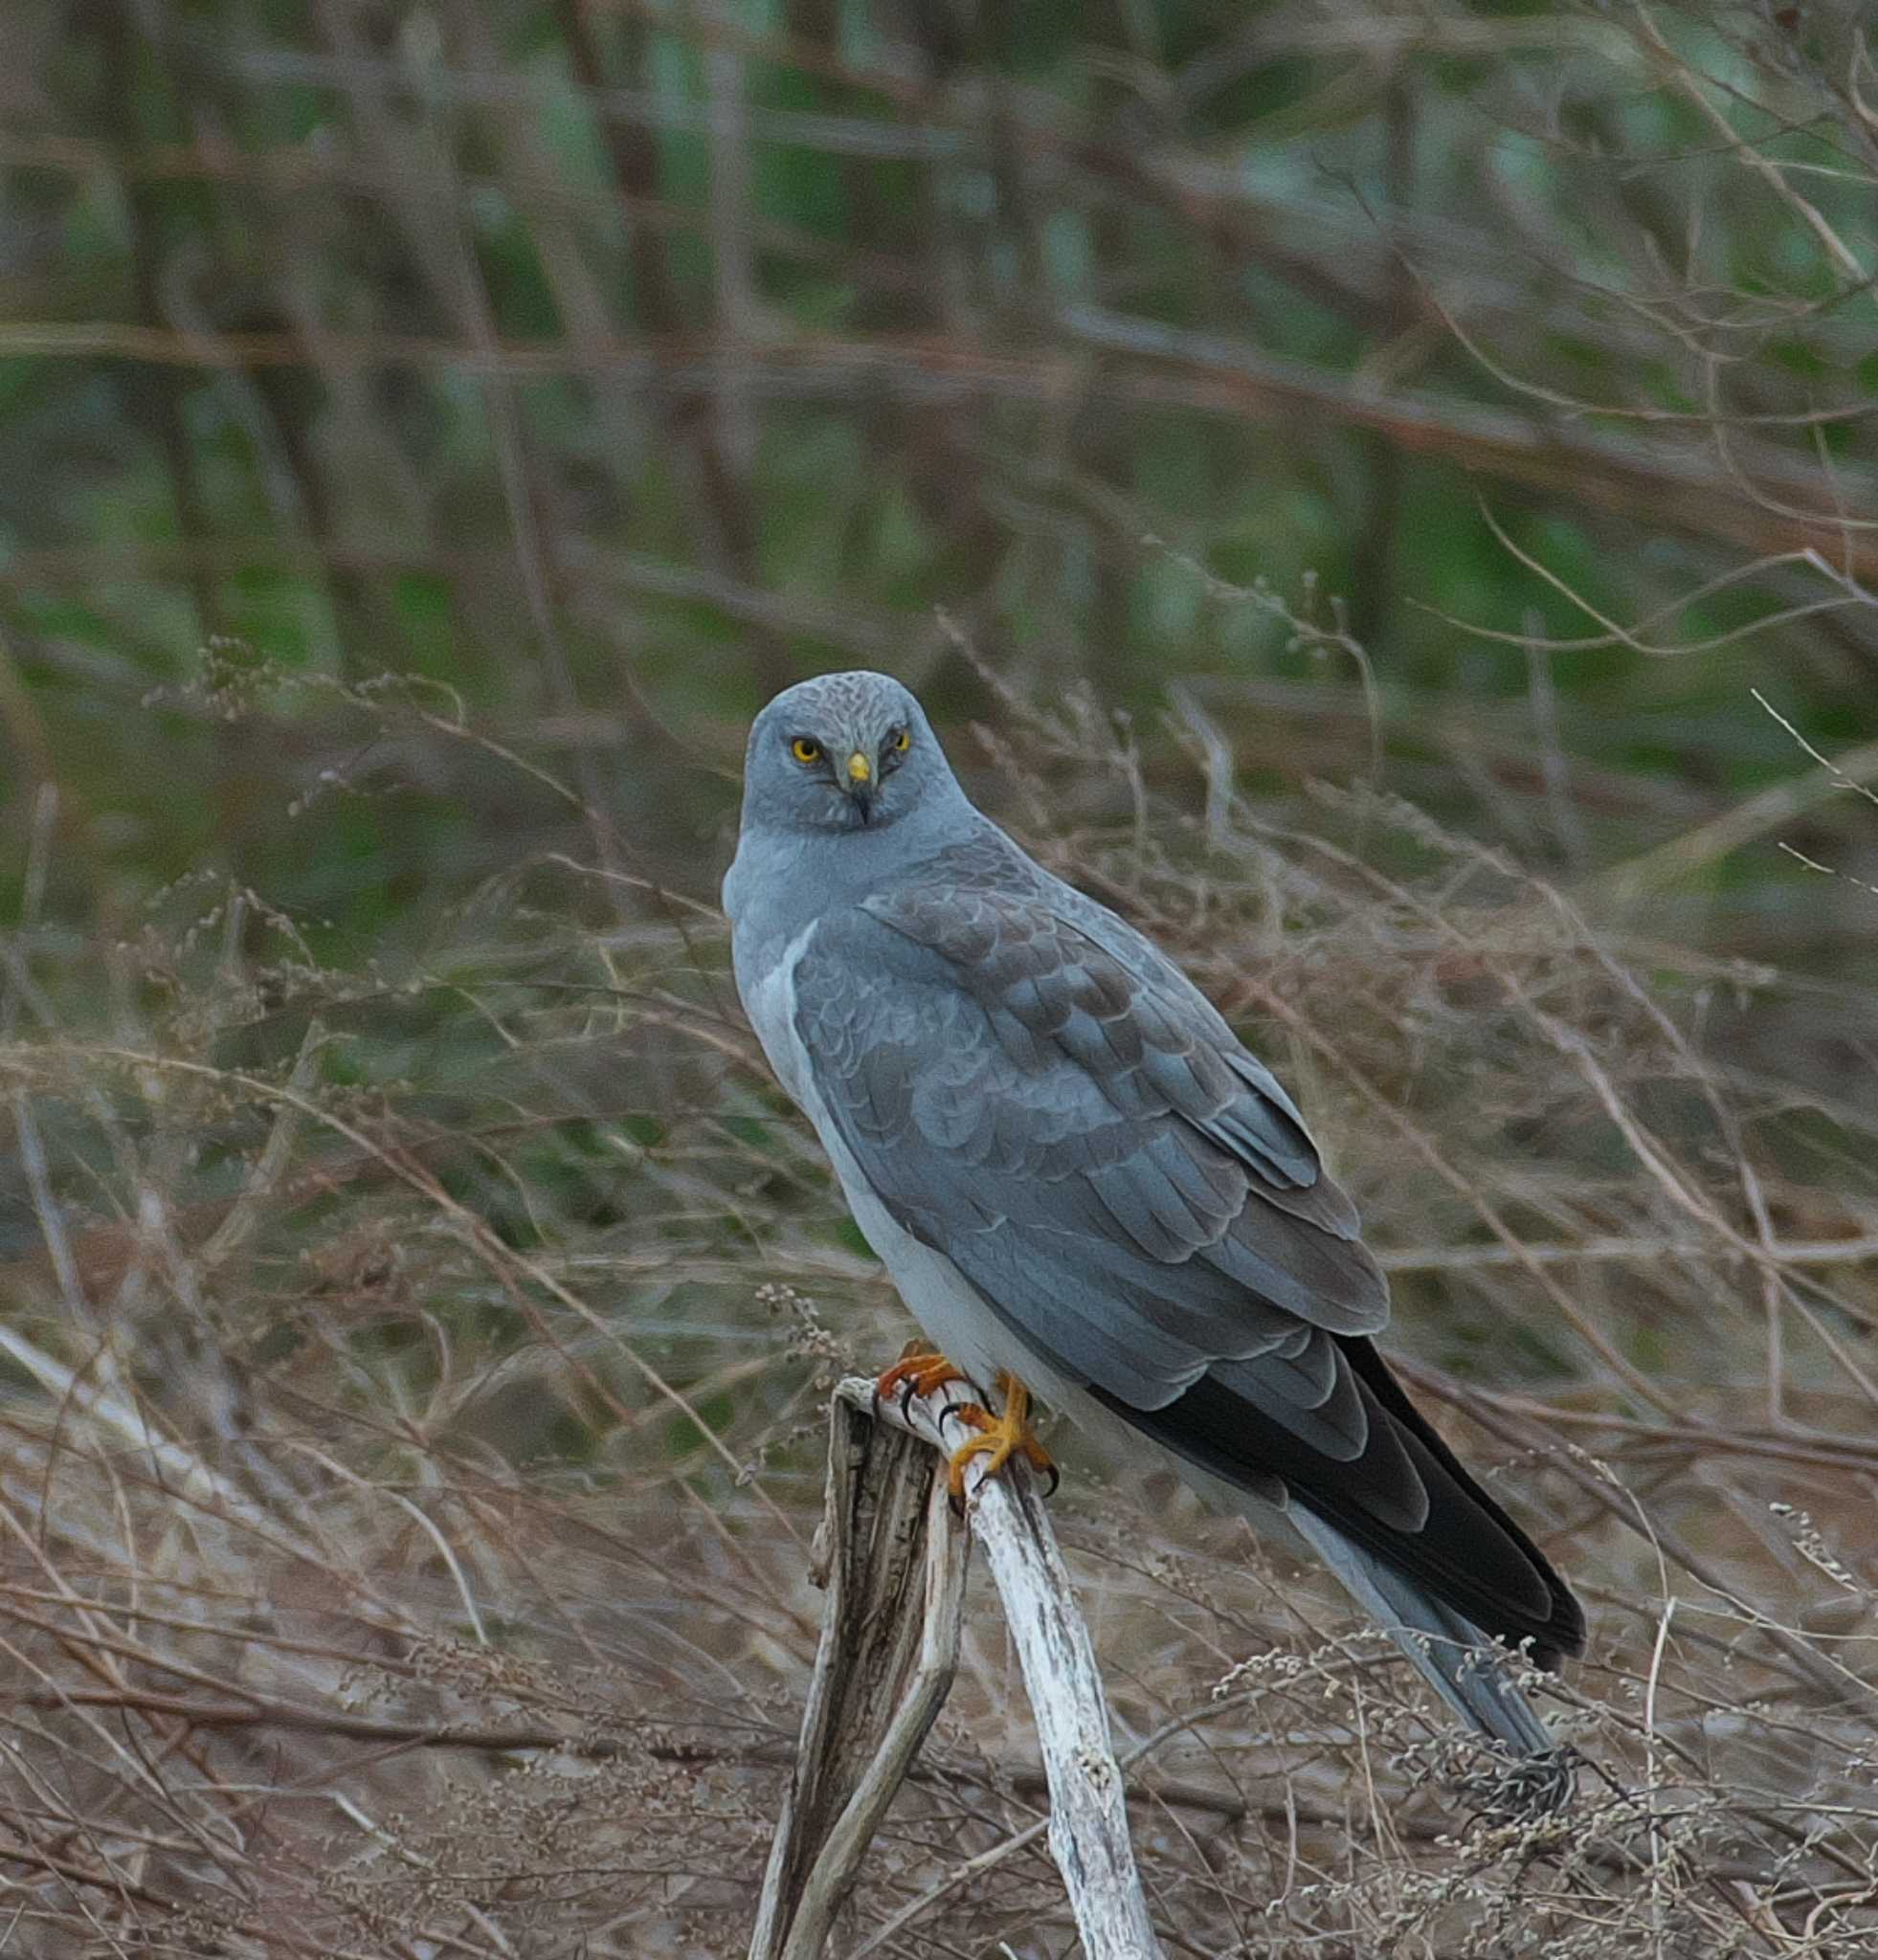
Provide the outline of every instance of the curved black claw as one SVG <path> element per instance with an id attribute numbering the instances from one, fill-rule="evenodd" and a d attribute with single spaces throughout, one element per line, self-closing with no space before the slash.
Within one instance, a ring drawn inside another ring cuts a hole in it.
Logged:
<path id="1" fill-rule="evenodd" d="M 962 1415 L 966 1410 L 975 1407 L 975 1404 L 953 1401 L 945 1405 L 940 1414 L 939 1419 L 941 1424 L 954 1415 Z"/>
<path id="2" fill-rule="evenodd" d="M 1061 1485 L 1061 1474 L 1053 1461 L 1044 1466 L 1047 1470 L 1050 1481 L 1042 1495 L 1045 1503 L 1054 1497 Z"/>
<path id="3" fill-rule="evenodd" d="M 915 1386 L 913 1378 L 908 1377 L 902 1384 L 899 1398 L 902 1418 L 911 1423 L 911 1408 Z"/>

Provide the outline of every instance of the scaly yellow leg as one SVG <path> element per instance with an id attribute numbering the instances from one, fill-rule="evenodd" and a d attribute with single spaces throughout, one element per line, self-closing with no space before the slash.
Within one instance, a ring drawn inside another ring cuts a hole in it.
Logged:
<path id="1" fill-rule="evenodd" d="M 995 1418 L 977 1403 L 953 1403 L 945 1412 L 980 1432 L 951 1455 L 949 1466 L 949 1491 L 955 1507 L 964 1508 L 964 1473 L 968 1463 L 980 1455 L 991 1458 L 985 1475 L 996 1475 L 1013 1455 L 1021 1455 L 1032 1468 L 1051 1479 L 1045 1496 L 1053 1495 L 1061 1481 L 1055 1465 L 1035 1437 L 1029 1422 L 1030 1395 L 1024 1384 L 1006 1371 L 1000 1371 L 995 1384 L 1004 1399 L 1004 1413 Z M 877 1399 L 898 1394 L 904 1410 L 913 1396 L 925 1397 L 950 1381 L 968 1382 L 952 1362 L 916 1341 L 910 1342 L 899 1360 L 879 1376 L 874 1387 Z"/>
<path id="2" fill-rule="evenodd" d="M 978 1456 L 989 1458 L 984 1476 L 995 1476 L 1014 1455 L 1019 1455 L 1038 1472 L 1047 1472 L 1051 1481 L 1045 1495 L 1053 1495 L 1061 1479 L 1051 1459 L 1036 1438 L 1029 1422 L 1030 1392 L 1024 1384 L 1007 1371 L 1000 1371 L 996 1385 L 1005 1401 L 1002 1414 L 995 1417 L 976 1404 L 956 1405 L 950 1413 L 980 1432 L 952 1453 L 949 1469 L 949 1489 L 954 1505 L 962 1508 L 965 1499 L 964 1478 L 967 1465 Z"/>

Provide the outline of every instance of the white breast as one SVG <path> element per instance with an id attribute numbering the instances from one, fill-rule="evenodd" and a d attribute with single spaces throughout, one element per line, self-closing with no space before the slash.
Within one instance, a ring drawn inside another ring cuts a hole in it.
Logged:
<path id="1" fill-rule="evenodd" d="M 837 1128 L 816 1088 L 814 1068 L 796 1032 L 794 973 L 816 930 L 813 923 L 791 943 L 768 973 L 740 988 L 749 1020 L 780 1081 L 810 1119 L 837 1174 L 853 1215 L 929 1341 L 976 1384 L 989 1389 L 1000 1369 L 1018 1374 L 1040 1394 L 1049 1396 L 1053 1385 L 1040 1378 L 1037 1361 L 1018 1347 L 972 1284 L 949 1258 L 914 1238 L 896 1222 L 880 1200 Z"/>

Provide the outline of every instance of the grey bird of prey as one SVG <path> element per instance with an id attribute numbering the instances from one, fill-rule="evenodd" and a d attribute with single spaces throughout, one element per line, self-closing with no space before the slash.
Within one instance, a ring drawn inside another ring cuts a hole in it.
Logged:
<path id="1" fill-rule="evenodd" d="M 860 1225 L 950 1373 L 1006 1397 L 995 1465 L 1018 1445 L 1029 1391 L 1070 1418 L 1152 1444 L 1206 1497 L 1319 1556 L 1468 1725 L 1522 1757 L 1549 1755 L 1553 1739 L 1497 1660 L 1494 1642 L 1520 1647 L 1546 1669 L 1583 1647 L 1581 1609 L 1545 1556 L 1415 1410 L 1371 1343 L 1390 1314 L 1386 1281 L 1360 1239 L 1355 1207 L 1327 1172 L 1293 1100 L 1180 970 L 1114 913 L 1044 870 L 970 803 L 912 694 L 887 676 L 855 671 L 804 681 L 771 700 L 749 733 L 739 849 L 724 884 L 739 993 L 776 1076 L 813 1123 Z"/>

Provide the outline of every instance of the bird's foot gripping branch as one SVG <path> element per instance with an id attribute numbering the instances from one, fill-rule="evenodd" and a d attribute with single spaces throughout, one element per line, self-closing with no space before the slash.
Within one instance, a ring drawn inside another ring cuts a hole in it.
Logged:
<path id="1" fill-rule="evenodd" d="M 1054 1463 L 1035 1435 L 1030 1422 L 1031 1396 L 1027 1386 L 1008 1372 L 1000 1372 L 996 1386 L 1004 1407 L 995 1415 L 975 1400 L 952 1401 L 944 1412 L 977 1432 L 951 1455 L 949 1466 L 948 1492 L 955 1509 L 964 1507 L 966 1467 L 977 1459 L 983 1476 L 995 1476 L 1016 1456 L 1049 1480 L 1044 1496 L 1053 1495 L 1061 1481 Z M 901 1358 L 881 1374 L 874 1388 L 875 1400 L 896 1399 L 904 1415 L 909 1415 L 912 1398 L 928 1396 L 954 1383 L 969 1388 L 973 1386 L 951 1361 L 913 1342 Z"/>
<path id="2" fill-rule="evenodd" d="M 838 1387 L 832 1409 L 827 1498 L 819 1548 L 826 1562 L 827 1605 L 794 1772 L 770 1856 L 750 1960 L 817 1960 L 853 1888 L 871 1839 L 947 1697 L 958 1649 L 969 1540 L 975 1526 L 1023 1673 L 1050 1793 L 1049 1838 L 1089 1960 L 1160 1960 L 1129 1836 L 1125 1776 L 1114 1756 L 1095 1657 L 1042 1504 L 1021 1462 L 995 1476 L 987 1455 L 963 1449 L 976 1435 L 944 1395 L 957 1376 L 948 1369 L 923 1395 L 881 1395 L 879 1382 L 854 1377 Z M 972 1526 L 951 1508 L 936 1452 L 957 1462 L 972 1502 Z M 943 1904 L 943 1891 L 910 1902 L 875 1944 Z"/>

